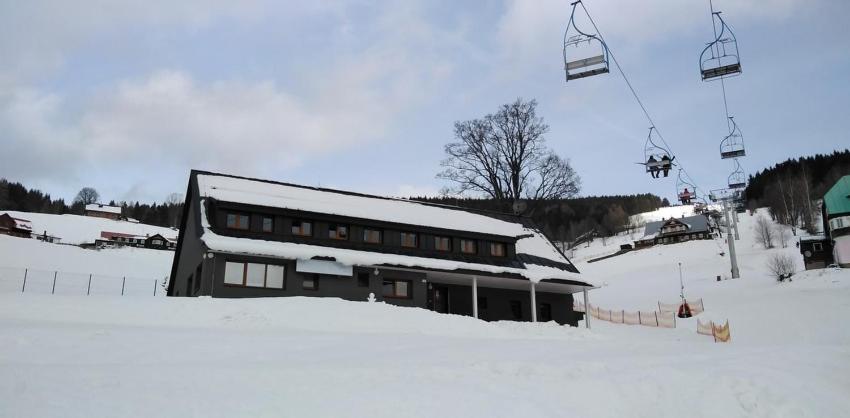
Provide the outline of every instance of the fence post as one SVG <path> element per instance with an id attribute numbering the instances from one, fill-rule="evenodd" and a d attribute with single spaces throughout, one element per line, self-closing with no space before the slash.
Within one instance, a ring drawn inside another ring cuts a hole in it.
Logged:
<path id="1" fill-rule="evenodd" d="M 25 289 L 28 273 L 28 268 L 25 268 L 25 273 L 23 281 L 22 289 L 22 293 L 26 292 L 25 291 Z"/>
<path id="2" fill-rule="evenodd" d="M 153 296 L 156 296 L 157 286 L 157 281 L 158 280 L 154 279 L 154 291 Z"/>
<path id="3" fill-rule="evenodd" d="M 655 313 L 656 327 L 660 326 L 659 325 L 658 317 L 658 313 L 656 311 Z"/>
<path id="4" fill-rule="evenodd" d="M 55 271 L 54 273 L 54 277 L 53 281 L 52 290 L 51 294 L 55 294 L 55 288 L 57 279 L 58 271 Z"/>
<path id="5" fill-rule="evenodd" d="M 122 277 L 122 285 L 121 294 L 123 297 L 124 293 L 126 277 Z"/>
<path id="6" fill-rule="evenodd" d="M 90 274 L 89 277 L 87 289 L 87 296 L 90 295 L 90 285 L 91 287 L 92 274 Z"/>
<path id="7" fill-rule="evenodd" d="M 641 313 L 639 309 L 638 309 L 639 325 L 643 325 L 642 322 Z"/>

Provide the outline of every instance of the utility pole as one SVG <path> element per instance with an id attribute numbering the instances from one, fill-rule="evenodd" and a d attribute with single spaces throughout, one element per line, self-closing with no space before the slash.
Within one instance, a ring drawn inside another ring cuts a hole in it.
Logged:
<path id="1" fill-rule="evenodd" d="M 724 200 L 723 205 L 726 223 L 727 231 L 727 240 L 729 251 L 730 257 L 732 278 L 735 279 L 740 278 L 735 249 L 735 246 L 730 223 L 729 209 L 728 200 Z"/>
<path id="2" fill-rule="evenodd" d="M 732 222 L 734 230 L 734 238 L 735 240 L 739 240 L 738 223 L 738 217 L 737 210 L 734 206 L 732 209 Z"/>
<path id="3" fill-rule="evenodd" d="M 683 301 L 685 301 L 684 292 L 683 280 L 682 275 L 682 264 L 680 261 L 678 264 L 679 269 L 680 283 L 680 296 Z"/>

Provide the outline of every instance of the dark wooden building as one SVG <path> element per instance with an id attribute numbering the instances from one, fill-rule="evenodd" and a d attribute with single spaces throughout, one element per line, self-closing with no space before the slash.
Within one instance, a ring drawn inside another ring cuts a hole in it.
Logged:
<path id="1" fill-rule="evenodd" d="M 113 206 L 97 203 L 86 205 L 85 210 L 85 215 L 87 216 L 104 218 L 109 219 L 118 220 L 122 218 L 122 211 L 121 207 L 117 206 Z"/>
<path id="2" fill-rule="evenodd" d="M 32 225 L 31 221 L 13 217 L 7 213 L 0 215 L 0 234 L 24 238 L 32 238 Z"/>
<path id="3" fill-rule="evenodd" d="M 572 264 L 528 219 L 502 214 L 477 212 L 460 208 L 197 171 L 191 171 L 179 237 L 168 289 L 168 296 L 259 297 L 308 296 L 340 298 L 365 302 L 371 295 L 378 301 L 491 320 L 554 321 L 575 326 L 583 314 L 573 311 L 573 294 L 592 288 Z"/>
<path id="4" fill-rule="evenodd" d="M 712 239 L 712 230 L 710 218 L 706 213 L 697 215 L 679 218 L 672 218 L 665 220 L 646 223 L 644 236 L 640 239 L 635 241 L 635 248 L 643 248 L 659 244 L 671 244 L 689 241 L 691 240 Z"/>

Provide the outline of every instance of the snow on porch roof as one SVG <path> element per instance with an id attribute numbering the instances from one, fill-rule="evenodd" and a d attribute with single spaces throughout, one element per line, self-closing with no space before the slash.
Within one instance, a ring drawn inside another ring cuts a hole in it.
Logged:
<path id="1" fill-rule="evenodd" d="M 199 192 L 202 197 L 209 197 L 217 200 L 335 215 L 444 229 L 513 237 L 529 234 L 529 230 L 518 222 L 510 222 L 458 208 L 428 204 L 402 199 L 365 195 L 341 191 L 323 189 L 212 174 L 197 173 Z"/>

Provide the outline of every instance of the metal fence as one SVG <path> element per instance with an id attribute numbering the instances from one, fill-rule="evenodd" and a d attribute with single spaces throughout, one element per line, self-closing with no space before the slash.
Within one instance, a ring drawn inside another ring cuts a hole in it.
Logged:
<path id="1" fill-rule="evenodd" d="M 15 292 L 30 293 L 72 295 L 155 296 L 164 295 L 163 284 L 163 279 L 105 275 L 90 273 L 64 272 L 65 271 L 7 267 L 0 267 L 0 292 L 7 293 Z"/>

